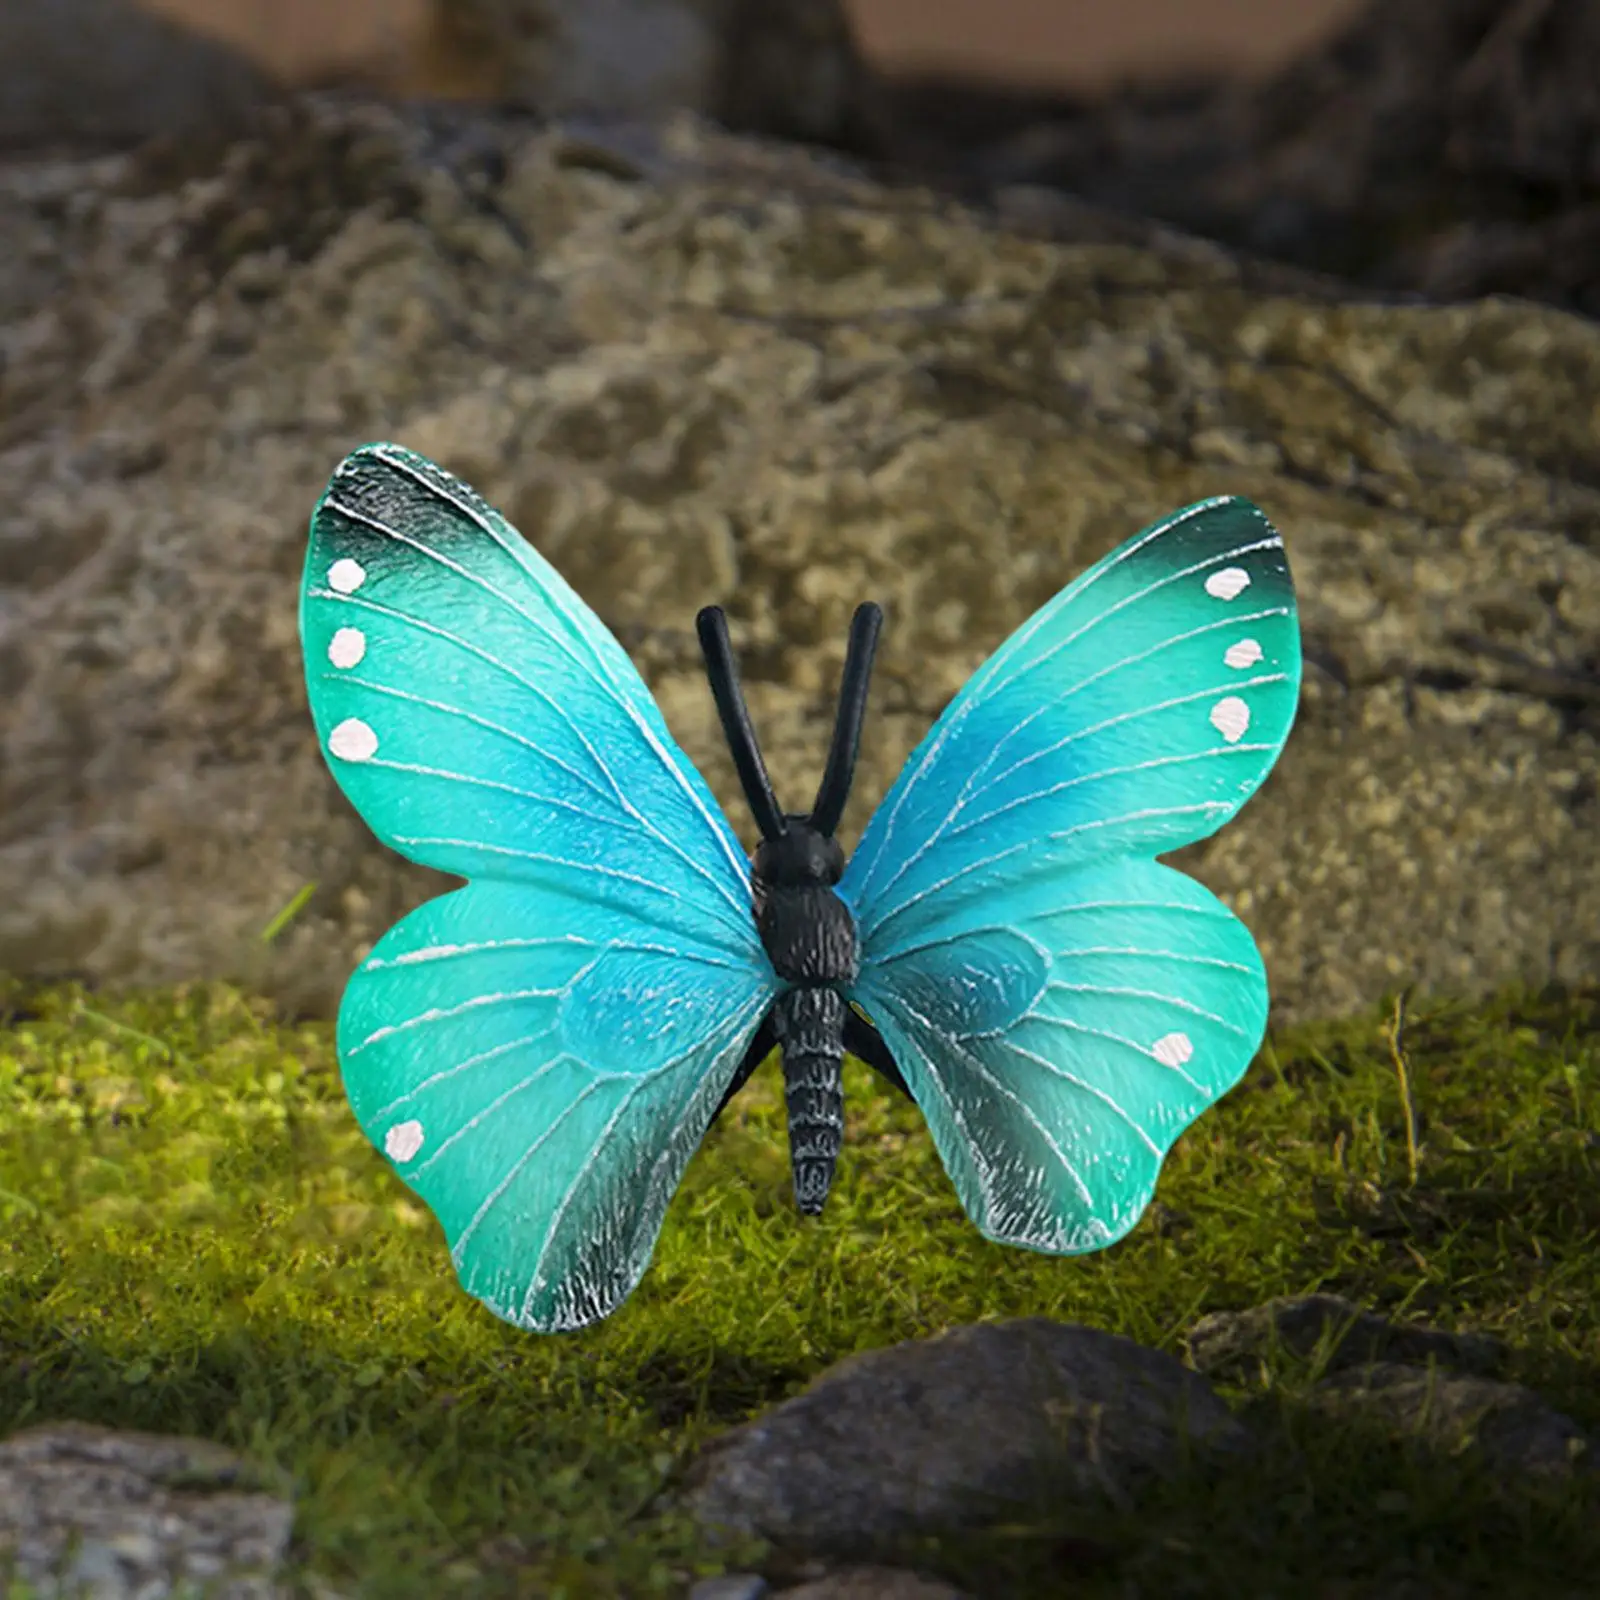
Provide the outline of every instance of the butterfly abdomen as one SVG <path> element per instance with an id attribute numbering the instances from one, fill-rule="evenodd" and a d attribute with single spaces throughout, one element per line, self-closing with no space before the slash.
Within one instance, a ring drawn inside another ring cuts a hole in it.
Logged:
<path id="1" fill-rule="evenodd" d="M 826 1201 L 842 1142 L 843 1126 L 842 1058 L 846 1002 L 836 990 L 825 986 L 789 989 L 774 1002 L 773 1018 L 782 1053 L 793 1184 L 797 1207 L 807 1215 L 819 1215 Z"/>
<path id="2" fill-rule="evenodd" d="M 808 1215 L 820 1214 L 832 1182 L 843 1134 L 842 1066 L 847 1005 L 841 991 L 859 972 L 859 941 L 853 916 L 827 883 L 768 884 L 757 881 L 757 921 L 762 940 L 777 975 L 792 985 L 773 1002 L 772 1020 L 782 1053 L 794 1191 L 797 1207 Z"/>

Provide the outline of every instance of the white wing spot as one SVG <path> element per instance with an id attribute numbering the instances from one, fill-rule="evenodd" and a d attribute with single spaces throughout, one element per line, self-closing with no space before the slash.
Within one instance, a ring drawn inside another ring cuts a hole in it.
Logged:
<path id="1" fill-rule="evenodd" d="M 1205 581 L 1204 587 L 1209 596 L 1231 602 L 1249 586 L 1251 580 L 1248 573 L 1241 567 L 1229 567 L 1211 574 Z"/>
<path id="2" fill-rule="evenodd" d="M 385 1136 L 384 1145 L 385 1152 L 392 1160 L 402 1163 L 411 1161 L 424 1145 L 424 1135 L 422 1125 L 419 1120 L 410 1120 L 391 1127 Z"/>
<path id="3" fill-rule="evenodd" d="M 351 594 L 362 585 L 366 577 L 366 571 L 359 562 L 349 558 L 342 558 L 334 563 L 329 569 L 327 581 L 332 588 L 342 594 Z"/>
<path id="4" fill-rule="evenodd" d="M 366 652 L 366 638 L 361 629 L 346 627 L 338 630 L 331 639 L 328 649 L 328 658 L 333 665 L 342 669 L 352 668 L 361 662 Z"/>
<path id="5" fill-rule="evenodd" d="M 1155 1041 L 1152 1047 L 1152 1053 L 1159 1062 L 1169 1067 L 1180 1067 L 1189 1061 L 1195 1050 L 1188 1036 L 1180 1031 L 1170 1033 Z"/>
<path id="6" fill-rule="evenodd" d="M 330 751 L 341 759 L 356 762 L 369 760 L 378 748 L 377 736 L 369 725 L 359 719 L 351 718 L 341 723 L 332 730 L 328 741 Z"/>
<path id="7" fill-rule="evenodd" d="M 1225 663 L 1230 668 L 1242 670 L 1252 667 L 1262 659 L 1263 651 L 1258 641 L 1252 638 L 1246 638 L 1228 647 L 1224 656 Z"/>
<path id="8" fill-rule="evenodd" d="M 1250 711 L 1244 700 L 1236 696 L 1228 696 L 1220 701 L 1212 708 L 1209 718 L 1210 722 L 1229 744 L 1237 743 L 1248 729 L 1250 722 Z"/>

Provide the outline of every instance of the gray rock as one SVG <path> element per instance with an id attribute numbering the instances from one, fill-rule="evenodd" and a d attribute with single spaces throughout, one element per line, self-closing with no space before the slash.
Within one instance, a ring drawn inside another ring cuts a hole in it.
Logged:
<path id="1" fill-rule="evenodd" d="M 805 1392 L 715 1440 L 690 1469 L 680 1501 L 713 1537 L 730 1530 L 805 1551 L 854 1553 L 906 1535 L 980 1525 L 1040 1504 L 1125 1502 L 1152 1478 L 1172 1476 L 1191 1461 L 1247 1447 L 1249 1438 L 1202 1379 L 1169 1356 L 1095 1329 L 1029 1318 L 966 1327 L 850 1357 L 821 1375 Z"/>
<path id="2" fill-rule="evenodd" d="M 127 0 L 7 0 L 0 8 L 0 146 L 91 143 L 125 144 L 158 135 L 192 133 L 198 129 L 237 124 L 245 113 L 275 97 L 272 83 L 244 57 L 218 41 L 194 33 Z"/>
<path id="3" fill-rule="evenodd" d="M 208 1600 L 277 1600 L 284 1592 L 277 1578 L 286 1559 L 293 1513 L 288 1501 L 250 1487 L 245 1464 L 233 1452 L 202 1440 L 109 1430 L 87 1424 L 69 1423 L 30 1429 L 0 1441 L 0 1571 L 7 1560 L 42 1600 L 73 1600 L 86 1591 L 97 1600 L 162 1600 L 189 1585 L 204 1585 Z"/>
<path id="4" fill-rule="evenodd" d="M 900 1569 L 878 1566 L 853 1566 L 837 1569 L 817 1579 L 780 1591 L 776 1600 L 969 1600 L 965 1593 L 942 1581 L 928 1578 Z"/>
<path id="5" fill-rule="evenodd" d="M 1492 1468 L 1514 1484 L 1531 1479 L 1563 1478 L 1600 1469 L 1600 1461 L 1585 1431 L 1527 1387 L 1387 1362 L 1337 1373 L 1312 1389 L 1310 1404 L 1329 1415 L 1374 1421 L 1448 1455 L 1475 1449 Z"/>
<path id="6" fill-rule="evenodd" d="M 700 1580 L 692 1586 L 687 1600 L 766 1600 L 771 1592 L 765 1579 L 758 1574 L 726 1574 Z"/>
<path id="7" fill-rule="evenodd" d="M 1454 1334 L 1409 1323 L 1398 1323 L 1335 1294 L 1282 1297 L 1243 1311 L 1214 1313 L 1200 1319 L 1186 1335 L 1190 1363 L 1212 1378 L 1237 1374 L 1259 1363 L 1274 1343 L 1302 1361 L 1322 1353 L 1326 1372 L 1382 1361 L 1441 1366 L 1484 1376 L 1497 1370 L 1506 1355 L 1502 1341 L 1480 1333 Z"/>
<path id="8" fill-rule="evenodd" d="M 390 437 L 434 456 L 501 505 L 625 639 L 680 740 L 751 838 L 699 664 L 691 618 L 708 601 L 729 606 L 750 700 L 780 796 L 815 789 L 851 608 L 870 594 L 889 614 L 844 842 L 848 846 L 927 724 L 991 648 L 1064 582 L 1147 520 L 1219 490 L 1249 494 L 1283 527 L 1301 592 L 1309 665 L 1298 726 L 1273 777 L 1233 825 L 1178 860 L 1240 909 L 1262 944 L 1282 1018 L 1354 1010 L 1401 981 L 1471 995 L 1513 980 L 1582 980 L 1600 966 L 1599 688 L 1590 663 L 1600 616 L 1600 443 L 1590 415 L 1600 384 L 1600 328 L 1549 310 L 1496 301 L 1437 310 L 1250 287 L 1222 251 L 1027 238 L 925 194 L 884 189 L 800 151 L 721 137 L 691 122 L 573 136 L 465 113 L 452 122 L 314 102 L 206 177 L 157 181 L 131 164 L 16 162 L 0 170 L 0 227 L 22 246 L 0 259 L 0 969 L 143 982 L 232 974 L 309 1010 L 331 1010 L 354 962 L 393 919 L 446 882 L 404 865 L 369 838 L 324 771 L 305 709 L 295 614 L 307 516 L 339 456 L 359 441 Z M 310 880 L 316 895 L 269 948 L 256 934 Z"/>

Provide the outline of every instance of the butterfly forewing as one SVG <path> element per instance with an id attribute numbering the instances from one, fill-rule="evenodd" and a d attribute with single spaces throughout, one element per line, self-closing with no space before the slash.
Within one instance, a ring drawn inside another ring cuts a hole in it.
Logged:
<path id="1" fill-rule="evenodd" d="M 388 444 L 358 449 L 339 466 L 313 518 L 300 612 L 308 691 L 319 743 L 340 786 L 379 838 L 413 860 L 469 878 L 468 887 L 425 904 L 388 932 L 350 980 L 337 1033 L 346 1090 L 362 1128 L 442 1220 L 463 1285 L 509 1321 L 546 1331 L 581 1326 L 613 1310 L 644 1272 L 670 1196 L 777 988 L 751 916 L 748 866 L 708 787 L 672 740 L 646 687 L 616 641 L 556 572 L 471 490 L 423 458 Z"/>
<path id="2" fill-rule="evenodd" d="M 1246 928 L 1206 890 L 1153 857 L 1213 833 L 1263 781 L 1286 740 L 1297 703 L 1301 659 L 1293 590 L 1280 538 L 1254 505 L 1226 498 L 1191 507 L 1127 541 L 1042 608 L 977 671 L 914 754 L 871 822 L 839 888 L 862 930 L 863 968 L 851 997 L 872 1017 L 923 1110 L 963 1204 L 983 1232 L 1000 1241 L 1054 1252 L 1095 1249 L 1125 1234 L 1149 1202 L 1163 1157 L 1183 1128 L 1238 1080 L 1260 1041 L 1268 1009 L 1264 968 Z"/>
<path id="3" fill-rule="evenodd" d="M 466 877 L 567 878 L 576 893 L 631 907 L 647 901 L 668 910 L 680 895 L 707 915 L 686 922 L 688 931 L 740 951 L 749 948 L 748 869 L 737 842 L 708 787 L 673 741 L 645 684 L 608 630 L 551 567 L 472 490 L 413 452 L 382 444 L 355 451 L 338 467 L 313 517 L 301 606 L 301 628 L 313 720 L 335 778 L 379 838 L 414 861 Z"/>
<path id="4" fill-rule="evenodd" d="M 863 939 L 883 947 L 927 914 L 939 916 L 957 897 L 1036 874 L 1045 867 L 1129 852 L 1150 856 L 1208 836 L 1225 822 L 1264 778 L 1287 736 L 1297 702 L 1300 660 L 1294 597 L 1281 539 L 1253 504 L 1224 498 L 1191 507 L 1131 539 L 1081 576 L 1029 620 L 975 673 L 909 760 L 864 834 L 840 890 L 858 911 Z"/>

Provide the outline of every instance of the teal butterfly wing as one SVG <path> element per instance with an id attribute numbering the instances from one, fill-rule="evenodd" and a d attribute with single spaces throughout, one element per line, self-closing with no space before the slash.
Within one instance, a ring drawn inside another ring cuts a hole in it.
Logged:
<path id="1" fill-rule="evenodd" d="M 972 677 L 914 753 L 870 823 L 838 889 L 858 921 L 863 963 L 849 998 L 876 1026 L 925 1116 L 964 1209 L 990 1239 L 1058 1254 L 1098 1249 L 1127 1233 L 1150 1202 L 1162 1161 L 1178 1134 L 1242 1076 L 1264 1033 L 1269 998 L 1262 961 L 1246 927 L 1204 887 L 1154 858 L 1218 830 L 1262 783 L 1286 741 L 1297 707 L 1301 659 L 1294 590 L 1281 538 L 1257 507 L 1232 496 L 1199 503 L 1145 529 L 1080 576 L 1022 626 Z"/>
<path id="2" fill-rule="evenodd" d="M 618 642 L 555 571 L 472 490 L 421 456 L 383 443 L 356 450 L 338 466 L 313 516 L 299 613 L 308 693 L 318 739 L 339 786 L 380 840 L 413 861 L 467 878 L 467 886 L 428 902 L 390 929 L 352 976 L 339 1011 L 337 1042 L 346 1093 L 362 1129 L 442 1222 L 462 1285 L 504 1319 L 541 1332 L 578 1328 L 609 1314 L 633 1289 L 648 1265 L 668 1202 L 778 988 L 752 919 L 748 863 L 708 787 L 670 735 L 650 693 Z"/>
<path id="3" fill-rule="evenodd" d="M 749 958 L 718 948 L 701 933 L 590 901 L 569 889 L 483 879 L 424 904 L 386 933 L 352 978 L 339 1014 L 337 1039 L 345 1087 L 359 1124 L 442 1224 L 462 1286 L 502 1318 L 527 1329 L 552 1333 L 580 1328 L 607 1316 L 632 1292 L 649 1264 L 669 1200 L 712 1118 L 770 999 Z"/>

